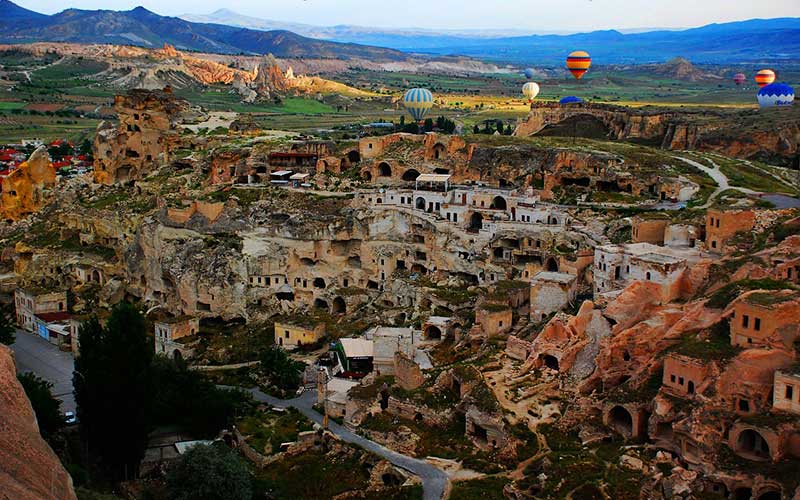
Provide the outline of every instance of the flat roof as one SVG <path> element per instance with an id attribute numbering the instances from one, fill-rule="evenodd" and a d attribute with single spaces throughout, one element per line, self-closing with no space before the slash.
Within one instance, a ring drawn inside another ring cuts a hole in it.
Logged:
<path id="1" fill-rule="evenodd" d="M 451 174 L 420 174 L 416 179 L 416 181 L 421 182 L 447 182 L 451 178 Z"/>
<path id="2" fill-rule="evenodd" d="M 290 180 L 301 180 L 306 178 L 310 176 L 310 174 L 306 173 L 296 173 L 290 176 Z"/>
<path id="3" fill-rule="evenodd" d="M 294 173 L 290 170 L 280 170 L 278 171 L 273 172 L 269 175 L 276 176 L 283 176 Z"/>
<path id="4" fill-rule="evenodd" d="M 434 325 L 439 326 L 445 326 L 451 321 L 452 317 L 434 316 L 430 316 L 425 323 Z"/>
<path id="5" fill-rule="evenodd" d="M 339 341 L 347 358 L 357 358 L 374 357 L 374 346 L 373 341 L 360 338 L 341 338 Z"/>
<path id="6" fill-rule="evenodd" d="M 659 264 L 674 264 L 678 263 L 685 262 L 686 259 L 669 255 L 653 253 L 647 253 L 633 257 L 642 261 Z"/>
<path id="7" fill-rule="evenodd" d="M 541 281 L 554 282 L 563 284 L 567 284 L 577 279 L 577 276 L 568 273 L 554 272 L 543 271 L 536 274 L 532 277 L 532 280 L 537 281 Z"/>
<path id="8" fill-rule="evenodd" d="M 414 330 L 410 327 L 388 327 L 381 326 L 375 327 L 372 333 L 373 337 L 380 336 L 393 337 L 397 337 L 403 335 L 410 335 Z"/>

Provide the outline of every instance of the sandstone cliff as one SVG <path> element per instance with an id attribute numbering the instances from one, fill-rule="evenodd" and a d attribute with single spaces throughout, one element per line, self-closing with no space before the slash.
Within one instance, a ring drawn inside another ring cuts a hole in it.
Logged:
<path id="1" fill-rule="evenodd" d="M 15 364 L 10 349 L 0 344 L 0 425 L 0 496 L 5 499 L 22 500 L 71 500 L 76 498 L 71 479 L 56 455 L 40 435 L 34 412 L 24 390 L 17 380 Z"/>
<path id="2" fill-rule="evenodd" d="M 32 155 L 7 177 L 2 182 L 2 218 L 15 220 L 37 211 L 45 204 L 46 198 L 45 190 L 56 184 L 56 175 L 48 155 L 46 147 L 40 146 Z"/>

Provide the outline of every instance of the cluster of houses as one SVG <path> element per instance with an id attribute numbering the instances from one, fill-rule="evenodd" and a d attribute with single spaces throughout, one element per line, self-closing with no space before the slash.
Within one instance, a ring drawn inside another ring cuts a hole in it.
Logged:
<path id="1" fill-rule="evenodd" d="M 92 160 L 88 155 L 80 153 L 72 142 L 60 139 L 47 143 L 39 139 L 22 140 L 20 144 L 9 144 L 0 146 L 0 182 L 23 163 L 37 147 L 46 146 L 51 153 L 51 164 L 56 173 L 66 175 L 73 172 L 80 174 L 91 170 Z M 66 153 L 52 156 L 54 151 L 61 151 Z"/>

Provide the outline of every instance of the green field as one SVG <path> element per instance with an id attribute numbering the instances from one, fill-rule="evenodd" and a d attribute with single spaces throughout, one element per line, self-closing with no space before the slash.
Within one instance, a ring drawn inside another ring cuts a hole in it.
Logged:
<path id="1" fill-rule="evenodd" d="M 9 110 L 20 109 L 22 108 L 27 104 L 23 102 L 18 102 L 0 101 L 0 111 Z"/>

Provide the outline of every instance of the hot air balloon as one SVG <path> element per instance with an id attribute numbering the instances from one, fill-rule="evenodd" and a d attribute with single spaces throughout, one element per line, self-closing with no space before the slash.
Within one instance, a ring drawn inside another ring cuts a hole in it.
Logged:
<path id="1" fill-rule="evenodd" d="M 403 98 L 403 104 L 405 108 L 415 120 L 420 121 L 423 119 L 429 109 L 433 108 L 433 96 L 429 90 L 421 88 L 415 88 L 407 91 Z"/>
<path id="2" fill-rule="evenodd" d="M 575 51 L 570 53 L 566 61 L 566 66 L 568 69 L 577 80 L 581 79 L 591 66 L 591 58 L 587 52 L 583 51 Z"/>
<path id="3" fill-rule="evenodd" d="M 794 89 L 789 85 L 782 83 L 772 83 L 761 88 L 757 95 L 758 102 L 760 107 L 764 108 L 780 106 L 789 106 L 793 104 L 794 98 Z"/>
<path id="4" fill-rule="evenodd" d="M 522 90 L 523 95 L 531 102 L 539 94 L 540 90 L 539 85 L 534 82 L 528 82 L 523 85 Z"/>
<path id="5" fill-rule="evenodd" d="M 569 104 L 573 104 L 584 103 L 583 99 L 580 98 L 576 96 L 568 96 L 563 98 L 558 102 L 563 105 Z"/>
<path id="6" fill-rule="evenodd" d="M 774 82 L 776 77 L 774 71 L 767 69 L 762 69 L 755 75 L 755 80 L 759 87 L 764 87 Z"/>
<path id="7" fill-rule="evenodd" d="M 742 85 L 746 80 L 746 75 L 742 73 L 738 73 L 733 76 L 733 79 L 734 83 L 738 86 Z"/>
<path id="8" fill-rule="evenodd" d="M 532 79 L 534 76 L 534 70 L 531 68 L 527 68 L 524 70 L 524 74 L 527 79 Z"/>

